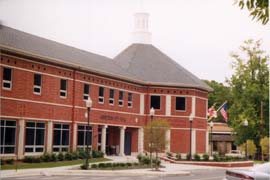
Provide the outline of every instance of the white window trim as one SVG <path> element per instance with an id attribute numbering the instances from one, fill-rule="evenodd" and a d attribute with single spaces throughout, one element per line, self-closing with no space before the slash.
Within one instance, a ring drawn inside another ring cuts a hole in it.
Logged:
<path id="1" fill-rule="evenodd" d="M 114 98 L 109 98 L 109 105 L 114 105 Z M 113 102 L 110 102 L 111 101 Z"/>
<path id="2" fill-rule="evenodd" d="M 35 85 L 33 87 L 33 94 L 40 95 L 41 95 L 41 92 L 42 91 L 41 86 Z M 38 88 L 40 91 L 40 92 L 35 92 L 35 88 Z"/>
<path id="3" fill-rule="evenodd" d="M 60 88 L 60 98 L 67 98 L 67 91 L 65 90 L 61 90 Z M 65 96 L 62 96 L 61 93 L 65 93 Z"/>
<path id="4" fill-rule="evenodd" d="M 83 94 L 83 100 L 85 101 L 89 98 L 89 94 Z M 86 97 L 86 98 L 85 99 L 85 97 Z"/>
<path id="5" fill-rule="evenodd" d="M 7 80 L 3 80 L 2 85 L 2 89 L 7 90 L 11 90 L 12 88 L 12 81 Z M 6 83 L 10 84 L 10 88 L 4 87 L 4 84 Z"/>
<path id="6" fill-rule="evenodd" d="M 99 96 L 98 102 L 100 103 L 98 104 L 104 104 L 104 96 Z M 101 100 L 103 101 L 100 101 Z"/>
<path id="7" fill-rule="evenodd" d="M 28 127 L 26 126 L 25 128 L 27 132 L 27 129 L 34 129 L 34 143 L 33 145 L 25 145 L 24 149 L 25 153 L 43 153 L 45 150 L 45 139 L 46 133 L 45 122 L 44 124 L 44 128 L 40 127 L 36 127 L 36 123 L 38 122 L 32 122 L 30 123 L 35 123 L 35 127 Z M 37 129 L 41 129 L 44 130 L 44 145 L 37 145 L 35 144 L 36 142 L 36 131 Z M 33 148 L 33 152 L 26 152 L 26 148 Z M 43 148 L 43 151 L 41 152 L 36 152 L 36 148 Z M 44 122 L 39 122 L 42 123 Z"/>
<path id="8" fill-rule="evenodd" d="M 124 105 L 124 101 L 119 99 L 118 101 L 118 105 L 121 107 L 125 106 Z M 122 102 L 122 105 L 119 103 Z"/>
<path id="9" fill-rule="evenodd" d="M 70 132 L 70 125 L 68 124 L 62 124 L 61 122 L 60 126 L 61 124 L 61 128 L 53 128 L 53 132 L 55 130 L 59 130 L 61 131 L 60 136 L 60 145 L 54 145 L 53 143 L 52 148 L 53 151 L 53 152 L 57 152 L 58 151 L 54 151 L 53 149 L 55 148 L 57 148 L 61 149 L 59 152 L 63 152 L 62 150 L 63 148 L 67 148 L 67 151 L 69 151 L 70 147 L 69 148 L 70 144 L 70 139 L 71 141 Z M 64 131 L 68 131 L 69 133 L 69 141 L 68 145 L 61 145 L 62 143 L 62 132 Z M 69 125 L 69 128 L 67 129 L 63 129 L 63 125 Z M 58 124 L 60 123 L 55 123 Z"/>
<path id="10" fill-rule="evenodd" d="M 133 104 L 133 102 L 132 101 L 128 101 L 128 108 L 132 108 Z M 129 106 L 129 104 L 130 104 L 130 105 Z"/>

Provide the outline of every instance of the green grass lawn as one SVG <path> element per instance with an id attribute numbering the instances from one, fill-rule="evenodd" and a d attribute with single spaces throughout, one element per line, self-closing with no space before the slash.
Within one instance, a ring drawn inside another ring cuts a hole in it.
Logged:
<path id="1" fill-rule="evenodd" d="M 33 163 L 28 163 L 18 162 L 17 167 L 19 169 L 39 168 L 47 168 L 63 166 L 68 166 L 73 165 L 82 164 L 86 161 L 84 160 L 75 160 L 71 161 L 63 161 L 51 162 Z M 2 165 L 0 168 L 2 170 L 6 170 L 15 169 L 16 167 L 16 162 L 13 163 L 15 164 L 9 165 L 10 164 Z M 99 162 L 108 161 L 111 159 L 101 158 L 97 158 L 93 159 L 90 159 L 89 163 L 94 163 Z"/>

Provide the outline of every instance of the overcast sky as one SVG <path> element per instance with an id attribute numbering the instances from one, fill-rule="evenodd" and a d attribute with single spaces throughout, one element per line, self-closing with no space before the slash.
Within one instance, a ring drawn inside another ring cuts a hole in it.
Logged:
<path id="1" fill-rule="evenodd" d="M 150 30 L 152 34 L 152 44 L 200 78 L 222 82 L 232 74 L 230 53 L 237 50 L 243 41 L 251 38 L 263 40 L 263 49 L 268 50 L 269 48 L 270 37 L 269 26 L 262 26 L 260 22 L 252 21 L 248 15 L 247 11 L 242 11 L 234 4 L 234 0 L 0 0 L 0 21 L 5 25 L 36 35 L 105 56 L 113 58 L 131 44 L 131 32 L 133 31 L 134 13 L 138 11 L 141 7 L 150 14 Z"/>

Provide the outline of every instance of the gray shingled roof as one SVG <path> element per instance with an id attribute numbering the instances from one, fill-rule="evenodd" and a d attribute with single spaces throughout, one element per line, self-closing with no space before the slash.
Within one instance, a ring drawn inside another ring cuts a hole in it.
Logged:
<path id="1" fill-rule="evenodd" d="M 152 45 L 138 44 L 133 44 L 121 53 L 113 60 L 109 58 L 92 53 L 69 46 L 53 41 L 33 35 L 5 26 L 0 26 L 0 47 L 14 50 L 39 57 L 57 63 L 75 66 L 76 67 L 98 73 L 104 73 L 116 77 L 134 81 L 138 83 L 160 85 L 168 85 L 199 88 L 204 90 L 211 91 L 212 89 L 188 71 L 164 54 Z"/>
<path id="2" fill-rule="evenodd" d="M 158 49 L 152 45 L 148 44 L 132 44 L 117 56 L 113 59 L 117 62 L 117 64 L 130 73 L 142 80 L 148 83 L 152 84 L 177 85 L 185 87 L 195 87 L 209 91 L 213 90 L 210 87 L 194 75 L 180 65 L 163 53 Z"/>

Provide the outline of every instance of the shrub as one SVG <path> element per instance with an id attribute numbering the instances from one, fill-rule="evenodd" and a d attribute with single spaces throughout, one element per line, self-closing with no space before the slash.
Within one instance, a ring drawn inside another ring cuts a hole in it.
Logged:
<path id="1" fill-rule="evenodd" d="M 177 154 L 176 155 L 176 160 L 181 160 L 181 154 L 179 153 Z"/>
<path id="2" fill-rule="evenodd" d="M 44 153 L 41 157 L 41 158 L 43 162 L 47 162 L 51 161 L 51 159 L 50 154 L 46 153 Z"/>
<path id="3" fill-rule="evenodd" d="M 172 153 L 168 152 L 166 153 L 167 157 L 167 158 L 171 159 L 173 157 Z"/>
<path id="4" fill-rule="evenodd" d="M 93 164 L 92 163 L 91 168 L 95 169 L 99 167 L 98 166 L 97 164 Z"/>
<path id="5" fill-rule="evenodd" d="M 208 161 L 209 159 L 209 155 L 207 154 L 203 154 L 202 158 L 203 158 L 204 161 Z"/>
<path id="6" fill-rule="evenodd" d="M 103 158 L 104 157 L 104 153 L 101 151 L 93 150 L 92 153 L 92 157 L 95 158 Z"/>
<path id="7" fill-rule="evenodd" d="M 6 159 L 5 162 L 7 164 L 14 164 L 14 159 Z"/>
<path id="8" fill-rule="evenodd" d="M 69 161 L 72 160 L 72 154 L 68 152 L 66 154 L 65 152 L 64 159 Z"/>
<path id="9" fill-rule="evenodd" d="M 72 160 L 77 160 L 78 158 L 78 153 L 79 152 L 75 151 L 73 152 L 72 153 Z"/>
<path id="10" fill-rule="evenodd" d="M 161 162 L 159 159 L 153 159 L 153 164 L 159 166 L 160 166 Z"/>
<path id="11" fill-rule="evenodd" d="M 214 161 L 220 161 L 220 158 L 218 154 L 214 154 L 213 157 Z"/>
<path id="12" fill-rule="evenodd" d="M 78 158 L 81 159 L 85 159 L 86 157 L 86 152 L 85 151 L 80 149 L 79 151 L 78 149 Z"/>
<path id="13" fill-rule="evenodd" d="M 135 163 L 137 162 L 133 163 L 133 166 L 139 166 L 139 163 Z"/>
<path id="14" fill-rule="evenodd" d="M 41 157 L 33 157 L 32 162 L 35 163 L 41 163 L 42 161 L 41 162 Z"/>
<path id="15" fill-rule="evenodd" d="M 25 156 L 23 160 L 23 162 L 28 163 L 32 163 L 33 161 L 33 157 L 29 156 Z"/>
<path id="16" fill-rule="evenodd" d="M 137 158 L 139 162 L 141 162 L 143 157 L 143 156 L 144 155 L 141 154 L 137 155 Z"/>
<path id="17" fill-rule="evenodd" d="M 2 159 L 0 159 L 1 164 L 0 162 L 1 166 L 5 164 L 5 161 Z"/>
<path id="18" fill-rule="evenodd" d="M 52 154 L 51 155 L 50 160 L 54 162 L 56 162 L 58 159 L 57 155 L 54 153 Z"/>
<path id="19" fill-rule="evenodd" d="M 121 167 L 125 167 L 126 165 L 126 163 L 119 163 L 120 168 Z"/>
<path id="20" fill-rule="evenodd" d="M 106 167 L 105 163 L 99 163 L 98 166 L 100 168 L 105 168 Z"/>
<path id="21" fill-rule="evenodd" d="M 189 160 L 191 156 L 189 153 L 187 154 L 186 155 L 186 160 Z"/>
<path id="22" fill-rule="evenodd" d="M 85 164 L 84 164 L 80 166 L 82 170 L 83 169 L 85 170 L 89 168 L 89 164 L 88 166 Z"/>
<path id="23" fill-rule="evenodd" d="M 58 155 L 58 159 L 59 161 L 63 161 L 64 159 L 64 155 L 61 151 Z"/>
<path id="24" fill-rule="evenodd" d="M 112 167 L 112 163 L 106 163 L 105 167 L 106 166 L 108 168 Z"/>
<path id="25" fill-rule="evenodd" d="M 196 154 L 193 155 L 195 156 L 193 156 L 195 160 L 196 161 L 200 161 L 200 155 Z"/>
<path id="26" fill-rule="evenodd" d="M 150 162 L 150 157 L 146 156 L 143 156 L 142 161 L 143 166 L 144 164 L 149 165 L 151 161 Z"/>
<path id="27" fill-rule="evenodd" d="M 128 163 L 130 162 L 126 163 L 126 166 L 131 167 L 132 165 L 132 163 Z"/>

